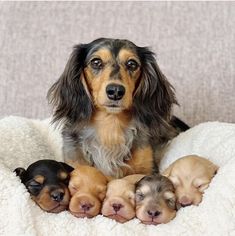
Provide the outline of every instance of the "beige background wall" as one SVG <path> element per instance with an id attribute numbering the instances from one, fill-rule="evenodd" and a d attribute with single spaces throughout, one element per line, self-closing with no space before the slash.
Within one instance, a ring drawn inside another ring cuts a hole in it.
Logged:
<path id="1" fill-rule="evenodd" d="M 175 109 L 175 114 L 182 118 L 191 125 L 210 120 L 216 120 L 230 122 L 235 122 L 235 2 L 59 2 L 0 2 L 0 118 L 11 114 L 33 118 L 46 118 L 51 114 L 46 99 L 46 92 L 52 84 L 61 74 L 71 51 L 73 45 L 82 42 L 89 42 L 98 37 L 110 37 L 130 39 L 140 46 L 151 46 L 152 50 L 156 52 L 159 65 L 176 90 L 177 97 L 181 105 Z"/>

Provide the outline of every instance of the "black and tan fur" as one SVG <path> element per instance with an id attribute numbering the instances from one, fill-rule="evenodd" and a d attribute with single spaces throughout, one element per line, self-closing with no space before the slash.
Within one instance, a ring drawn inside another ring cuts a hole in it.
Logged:
<path id="1" fill-rule="evenodd" d="M 40 160 L 33 163 L 26 169 L 20 167 L 15 169 L 16 174 L 20 177 L 21 181 L 25 186 L 30 194 L 31 197 L 42 210 L 53 213 L 58 213 L 62 211 L 67 209 L 69 204 L 70 198 L 70 194 L 68 189 L 68 185 L 70 177 L 70 173 L 73 169 L 72 167 L 62 162 L 58 162 L 54 160 L 43 159 L 45 160 Z"/>
<path id="2" fill-rule="evenodd" d="M 150 174 L 154 167 L 154 152 L 161 147 L 177 133 L 170 122 L 172 105 L 177 102 L 175 98 L 174 90 L 160 70 L 157 64 L 153 53 L 147 47 L 139 47 L 127 40 L 101 38 L 89 43 L 75 46 L 63 73 L 59 79 L 51 88 L 48 93 L 48 98 L 54 109 L 54 122 L 62 123 L 63 145 L 65 161 L 69 163 L 77 163 L 93 165 L 107 175 L 119 177 L 134 173 Z"/>

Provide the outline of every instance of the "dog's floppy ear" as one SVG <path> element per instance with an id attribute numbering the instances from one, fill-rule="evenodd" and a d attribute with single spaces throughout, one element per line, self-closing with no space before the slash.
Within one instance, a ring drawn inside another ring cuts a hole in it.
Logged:
<path id="1" fill-rule="evenodd" d="M 63 162 L 60 162 L 60 163 L 63 167 L 68 173 L 72 172 L 74 169 L 74 168 L 67 164 Z"/>
<path id="2" fill-rule="evenodd" d="M 49 101 L 54 107 L 54 121 L 59 121 L 64 118 L 72 122 L 80 122 L 88 120 L 91 116 L 92 112 L 92 104 L 86 89 L 85 81 L 83 77 L 83 69 L 85 65 L 85 61 L 88 49 L 88 44 L 81 44 L 76 46 L 75 46 L 73 51 L 69 59 L 63 73 L 59 79 L 49 90 L 47 96 Z"/>
<path id="3" fill-rule="evenodd" d="M 173 88 L 161 71 L 157 64 L 153 53 L 148 48 L 144 47 L 138 47 L 137 50 L 138 55 L 141 61 L 142 73 L 139 84 L 134 97 L 134 112 L 136 117 L 140 122 L 149 127 L 151 133 L 156 137 L 162 135 L 159 131 L 161 132 L 163 127 L 168 130 L 170 129 L 169 122 L 171 114 L 171 109 L 173 104 L 177 104 Z M 167 131 L 164 132 L 167 133 Z"/>
<path id="4" fill-rule="evenodd" d="M 26 171 L 24 168 L 18 167 L 20 168 L 16 168 L 14 171 L 16 174 L 16 176 L 19 176 L 22 181 L 23 179 L 23 177 Z"/>

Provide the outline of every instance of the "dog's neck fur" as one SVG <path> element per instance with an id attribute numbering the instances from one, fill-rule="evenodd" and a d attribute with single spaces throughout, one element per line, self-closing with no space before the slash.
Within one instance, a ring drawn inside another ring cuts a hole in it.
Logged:
<path id="1" fill-rule="evenodd" d="M 97 138 L 98 138 L 101 145 L 110 148 L 117 145 L 125 145 L 126 141 L 125 135 L 125 131 L 129 125 L 130 121 L 130 116 L 128 113 L 112 114 L 107 113 L 105 112 L 99 111 L 94 114 L 91 124 L 96 129 L 97 133 Z"/>
<path id="2" fill-rule="evenodd" d="M 128 114 L 108 114 L 105 112 L 100 111 L 95 113 L 89 125 L 84 129 L 80 133 L 80 143 L 82 150 L 84 154 L 84 158 L 91 164 L 95 166 L 102 171 L 105 175 L 115 175 L 116 178 L 122 176 L 121 168 L 128 165 L 124 162 L 128 159 L 132 157 L 130 151 L 133 144 L 134 137 L 136 132 L 136 128 L 134 126 L 131 122 Z"/>

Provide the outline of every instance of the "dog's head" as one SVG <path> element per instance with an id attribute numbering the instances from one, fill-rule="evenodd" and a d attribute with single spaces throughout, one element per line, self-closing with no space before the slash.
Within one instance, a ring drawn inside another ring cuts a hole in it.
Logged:
<path id="1" fill-rule="evenodd" d="M 51 88 L 48 93 L 49 101 L 55 106 L 54 116 L 54 120 L 57 121 L 64 118 L 68 120 L 72 123 L 77 122 L 89 121 L 95 109 L 101 110 L 110 113 L 120 113 L 128 110 L 139 121 L 148 127 L 155 127 L 161 125 L 165 126 L 169 117 L 171 108 L 173 103 L 177 103 L 175 97 L 172 87 L 160 70 L 155 60 L 154 53 L 145 47 L 139 47 L 127 40 L 100 38 L 88 44 L 82 44 L 75 46 L 63 73 L 57 82 Z"/>
<path id="2" fill-rule="evenodd" d="M 20 167 L 14 170 L 20 178 L 22 182 L 26 187 L 30 194 L 32 199 L 44 210 L 48 212 L 57 213 L 67 209 L 70 199 L 70 195 L 68 189 L 69 173 L 74 169 L 68 165 L 64 163 L 51 160 L 41 160 L 36 162 L 35 162 L 29 166 L 26 170 Z"/>
<path id="3" fill-rule="evenodd" d="M 135 217 L 135 187 L 133 183 L 131 183 L 124 179 L 115 179 L 111 181 L 110 181 L 108 185 L 107 193 L 102 206 L 102 213 L 103 215 L 122 223 L 123 223 Z"/>
<path id="4" fill-rule="evenodd" d="M 157 224 L 166 223 L 173 219 L 176 215 L 177 206 L 176 203 L 176 197 L 174 191 L 174 187 L 171 181 L 167 177 L 159 175 L 154 175 L 146 176 L 136 183 L 136 216 L 142 223 L 149 224 Z"/>
<path id="5" fill-rule="evenodd" d="M 218 170 L 218 166 L 217 166 L 208 160 L 204 158 L 195 155 L 186 156 L 181 158 L 177 160 L 168 167 L 162 174 L 166 176 L 172 181 L 176 190 L 176 194 L 178 203 L 183 207 L 191 205 L 198 205 L 202 201 L 203 193 L 208 187 L 212 179 Z"/>
<path id="6" fill-rule="evenodd" d="M 102 201 L 104 200 L 107 188 L 108 178 L 102 174 L 102 172 L 95 168 L 91 166 L 83 165 L 78 165 L 75 170 L 71 174 L 71 178 L 69 184 L 69 189 L 71 194 L 71 198 L 70 202 L 69 207 L 70 212 L 75 216 L 80 218 L 85 217 L 91 218 L 99 214 L 101 209 Z"/>

